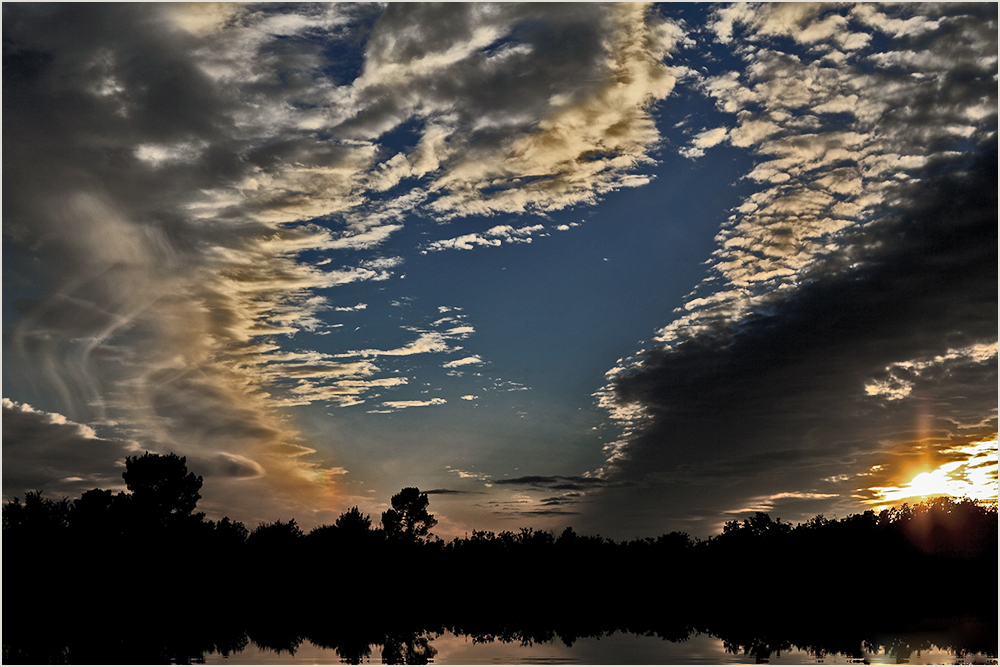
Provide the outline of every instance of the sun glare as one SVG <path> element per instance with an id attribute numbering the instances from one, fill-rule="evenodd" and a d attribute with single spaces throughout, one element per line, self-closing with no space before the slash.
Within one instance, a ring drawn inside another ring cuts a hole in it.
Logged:
<path id="1" fill-rule="evenodd" d="M 871 502 L 879 509 L 903 502 L 915 502 L 940 496 L 965 497 L 977 500 L 998 501 L 998 439 L 994 439 L 946 450 L 943 454 L 964 454 L 967 458 L 946 463 L 934 470 L 921 472 L 905 483 L 899 486 L 875 487 L 869 489 L 877 495 Z"/>

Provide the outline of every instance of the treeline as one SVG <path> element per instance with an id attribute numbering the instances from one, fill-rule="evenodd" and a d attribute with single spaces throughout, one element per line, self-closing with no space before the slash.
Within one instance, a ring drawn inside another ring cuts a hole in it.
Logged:
<path id="1" fill-rule="evenodd" d="M 147 454 L 126 459 L 125 481 L 128 492 L 93 489 L 74 501 L 47 499 L 39 490 L 5 503 L 2 514 L 4 537 L 13 546 L 28 544 L 37 557 L 58 547 L 77 547 L 74 556 L 85 557 L 90 550 L 152 550 L 151 556 L 177 552 L 200 557 L 223 553 L 227 563 L 240 556 L 293 561 L 303 559 L 331 564 L 330 556 L 367 562 L 382 552 L 404 552 L 409 556 L 430 555 L 454 568 L 494 561 L 505 571 L 528 577 L 526 570 L 546 569 L 550 582 L 577 575 L 571 563 L 631 564 L 629 569 L 643 571 L 670 560 L 686 568 L 721 568 L 728 560 L 742 569 L 790 571 L 807 562 L 810 567 L 833 560 L 838 570 L 859 573 L 871 567 L 879 555 L 893 557 L 892 567 L 899 569 L 912 559 L 932 558 L 969 563 L 997 557 L 997 505 L 943 497 L 916 504 L 829 520 L 821 515 L 796 526 L 759 512 L 741 521 L 729 521 L 721 534 L 702 541 L 680 532 L 622 542 L 596 536 L 579 535 L 570 527 L 558 534 L 526 528 L 503 532 L 480 531 L 446 542 L 430 533 L 437 521 L 429 511 L 428 495 L 409 487 L 392 497 L 391 508 L 382 514 L 380 526 L 354 506 L 332 523 L 304 532 L 294 519 L 263 523 L 252 529 L 227 517 L 215 522 L 195 511 L 204 479 L 188 472 L 184 456 Z"/>
<path id="2" fill-rule="evenodd" d="M 947 498 L 834 520 L 818 516 L 796 527 L 761 512 L 727 524 L 722 533 L 704 541 L 679 532 L 628 541 L 581 535 L 568 528 L 558 534 L 526 528 L 503 532 L 476 531 L 448 542 L 435 537 L 427 495 L 412 487 L 397 493 L 377 523 L 354 507 L 333 522 L 304 532 L 294 519 L 260 524 L 252 529 L 228 518 L 213 522 L 196 510 L 203 479 L 188 471 L 183 456 L 147 454 L 126 459 L 126 492 L 93 489 L 74 501 L 48 499 L 34 491 L 3 505 L 4 580 L 33 582 L 29 597 L 10 584 L 4 587 L 5 645 L 11 629 L 23 635 L 32 616 L 61 601 L 85 600 L 98 616 L 133 608 L 139 621 L 130 634 L 152 625 L 235 623 L 227 632 L 282 632 L 296 637 L 296 628 L 316 626 L 318 609 L 340 627 L 360 614 L 378 622 L 387 637 L 401 627 L 444 627 L 475 637 L 556 633 L 566 642 L 576 636 L 599 636 L 609 628 L 682 638 L 695 629 L 730 633 L 736 645 L 748 645 L 775 623 L 807 635 L 818 625 L 844 624 L 913 627 L 955 613 L 995 626 L 997 611 L 997 506 Z"/>

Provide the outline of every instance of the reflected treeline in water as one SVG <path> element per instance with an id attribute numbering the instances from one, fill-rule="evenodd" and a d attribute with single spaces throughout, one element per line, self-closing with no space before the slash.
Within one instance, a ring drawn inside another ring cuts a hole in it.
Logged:
<path id="1" fill-rule="evenodd" d="M 435 658 L 434 638 L 446 631 L 480 642 L 564 643 L 621 632 L 681 641 L 699 632 L 721 638 L 729 651 L 761 662 L 794 647 L 819 657 L 836 654 L 861 660 L 866 653 L 890 653 L 903 661 L 914 651 L 927 650 L 906 633 L 943 632 L 936 645 L 959 657 L 967 653 L 997 655 L 997 507 L 947 499 L 833 520 L 818 517 L 796 527 L 761 513 L 727 524 L 722 534 L 700 541 L 680 532 L 622 543 L 565 529 L 560 535 L 528 528 L 497 533 L 481 531 L 447 542 L 433 537 L 427 496 L 412 488 L 397 493 L 378 526 L 354 507 L 333 523 L 304 532 L 293 519 L 264 524 L 250 530 L 235 520 L 212 521 L 195 511 L 203 479 L 188 472 L 184 458 L 151 454 L 126 460 L 126 493 L 95 489 L 74 500 L 52 500 L 35 491 L 3 506 L 4 573 L 3 663 L 146 664 L 197 662 L 210 654 L 235 657 L 250 645 L 291 654 L 305 642 L 336 650 L 343 662 L 427 663 Z"/>

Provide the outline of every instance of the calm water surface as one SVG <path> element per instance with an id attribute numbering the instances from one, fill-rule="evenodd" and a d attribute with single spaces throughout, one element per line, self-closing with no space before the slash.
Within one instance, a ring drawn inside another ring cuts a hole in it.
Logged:
<path id="1" fill-rule="evenodd" d="M 684 642 L 671 642 L 660 638 L 618 633 L 600 638 L 580 638 L 568 646 L 560 640 L 523 646 L 517 643 L 490 642 L 477 644 L 469 637 L 455 635 L 447 631 L 442 634 L 426 634 L 435 653 L 429 662 L 436 664 L 596 664 L 753 664 L 758 660 L 752 655 L 728 652 L 722 640 L 705 634 L 693 635 Z M 910 652 L 864 653 L 861 659 L 835 654 L 826 654 L 820 657 L 797 649 L 770 654 L 769 664 L 906 664 L 922 665 L 943 664 L 998 664 L 995 656 L 968 653 L 959 655 L 934 645 L 929 649 Z M 293 654 L 260 648 L 252 643 L 246 649 L 227 658 L 215 653 L 205 655 L 205 664 L 341 664 L 341 658 L 336 650 L 318 647 L 304 640 Z M 373 645 L 369 656 L 362 664 L 381 664 L 381 646 Z M 912 645 L 926 643 L 927 639 L 913 634 L 906 638 Z"/>

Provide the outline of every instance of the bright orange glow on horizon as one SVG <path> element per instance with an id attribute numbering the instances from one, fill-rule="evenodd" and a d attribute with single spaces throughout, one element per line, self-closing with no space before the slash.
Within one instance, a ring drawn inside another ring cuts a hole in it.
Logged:
<path id="1" fill-rule="evenodd" d="M 905 502 L 917 502 L 943 496 L 997 502 L 998 498 L 998 440 L 995 435 L 992 440 L 981 441 L 942 452 L 948 454 L 965 454 L 968 458 L 946 462 L 935 469 L 921 472 L 913 476 L 909 481 L 897 486 L 873 487 L 868 489 L 876 495 L 870 502 L 877 511 Z"/>

